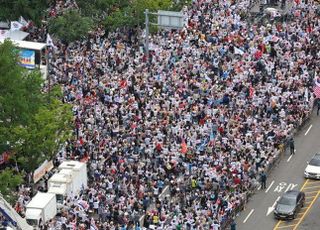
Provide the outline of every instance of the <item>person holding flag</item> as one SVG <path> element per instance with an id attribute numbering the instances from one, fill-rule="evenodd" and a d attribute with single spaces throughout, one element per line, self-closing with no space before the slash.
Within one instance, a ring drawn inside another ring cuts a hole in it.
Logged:
<path id="1" fill-rule="evenodd" d="M 90 224 L 90 230 L 98 230 L 98 226 L 97 228 L 94 218 L 92 216 Z"/>
<path id="2" fill-rule="evenodd" d="M 53 41 L 49 33 L 47 34 L 46 43 L 48 47 L 53 47 L 51 48 L 57 49 L 57 48 L 53 43 Z"/>
<path id="3" fill-rule="evenodd" d="M 19 22 L 22 26 L 23 25 L 24 28 L 27 28 L 29 26 L 30 22 L 26 20 L 21 16 L 20 15 Z"/>
<path id="4" fill-rule="evenodd" d="M 21 22 L 15 21 L 11 21 L 10 26 L 10 31 L 15 31 L 20 30 L 24 27 L 23 24 L 19 23 Z"/>

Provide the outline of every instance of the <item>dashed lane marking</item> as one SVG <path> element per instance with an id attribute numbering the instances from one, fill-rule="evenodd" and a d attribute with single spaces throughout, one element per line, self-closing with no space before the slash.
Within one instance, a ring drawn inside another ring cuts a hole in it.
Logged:
<path id="1" fill-rule="evenodd" d="M 275 182 L 274 179 L 268 187 L 266 191 L 264 192 L 267 193 L 268 192 L 274 183 Z"/>
<path id="2" fill-rule="evenodd" d="M 305 134 L 305 137 L 311 129 L 312 127 L 312 123 L 307 130 Z"/>
<path id="3" fill-rule="evenodd" d="M 247 223 L 246 222 L 252 214 L 254 211 L 254 210 L 253 208 L 243 222 L 243 223 Z"/>

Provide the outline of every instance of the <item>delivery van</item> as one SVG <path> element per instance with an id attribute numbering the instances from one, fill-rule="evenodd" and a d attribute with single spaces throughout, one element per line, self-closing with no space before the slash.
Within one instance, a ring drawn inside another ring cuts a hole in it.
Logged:
<path id="1" fill-rule="evenodd" d="M 64 198 L 71 195 L 73 190 L 72 179 L 72 172 L 70 169 L 69 173 L 64 172 L 64 174 L 63 174 L 59 172 L 54 174 L 48 181 L 48 193 L 52 193 L 56 195 L 56 199 L 59 204 L 63 204 Z"/>
<path id="2" fill-rule="evenodd" d="M 83 189 L 87 188 L 88 179 L 87 178 L 87 167 L 86 163 L 82 162 L 74 161 L 66 161 L 62 163 L 61 163 L 58 168 L 60 170 L 66 169 L 74 171 L 73 172 L 73 194 L 77 194 Z"/>
<path id="3" fill-rule="evenodd" d="M 57 213 L 56 197 L 55 194 L 49 193 L 44 193 L 38 192 L 27 205 L 26 208 L 26 219 L 28 224 L 32 226 L 36 229 L 40 228 L 48 221 L 55 217 Z"/>

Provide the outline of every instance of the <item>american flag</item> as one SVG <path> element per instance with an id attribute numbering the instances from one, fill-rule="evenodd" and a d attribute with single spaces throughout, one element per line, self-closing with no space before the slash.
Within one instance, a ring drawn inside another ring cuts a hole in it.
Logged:
<path id="1" fill-rule="evenodd" d="M 86 201 L 82 200 L 79 200 L 78 203 L 78 207 L 82 208 L 81 209 L 86 211 L 87 209 L 88 211 L 89 205 Z"/>
<path id="2" fill-rule="evenodd" d="M 92 217 L 91 219 L 90 226 L 90 230 L 98 230 L 98 228 L 95 223 L 95 221 Z"/>
<path id="3" fill-rule="evenodd" d="M 320 78 L 318 78 L 315 80 L 315 84 L 313 88 L 314 92 L 316 98 L 320 98 Z"/>

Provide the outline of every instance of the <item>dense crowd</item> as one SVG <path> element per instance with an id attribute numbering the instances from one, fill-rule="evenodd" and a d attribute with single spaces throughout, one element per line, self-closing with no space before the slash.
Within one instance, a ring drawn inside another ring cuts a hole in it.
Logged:
<path id="1" fill-rule="evenodd" d="M 295 2 L 290 12 L 293 16 L 287 21 L 272 21 L 267 25 L 256 26 L 241 18 L 250 1 L 228 1 L 194 0 L 190 6 L 184 9 L 187 20 L 183 30 L 161 31 L 150 37 L 150 57 L 145 55 L 140 35 L 141 31 L 133 30 L 108 33 L 100 28 L 90 34 L 89 39 L 65 45 L 57 42 L 50 64 L 50 76 L 55 83 L 61 84 L 65 102 L 73 104 L 74 122 L 74 138 L 67 142 L 64 150 L 58 154 L 58 161 L 69 159 L 88 159 L 89 177 L 89 187 L 75 197 L 65 199 L 63 211 L 53 220 L 46 224 L 46 229 L 89 229 L 92 216 L 99 229 L 137 229 L 144 227 L 148 229 L 219 229 L 246 197 L 247 192 L 257 185 L 260 172 L 265 172 L 279 154 L 279 146 L 308 115 L 312 107 L 312 87 L 315 75 L 320 74 L 319 49 L 320 19 L 313 2 Z M 30 198 L 27 191 L 21 190 L 25 193 L 18 202 L 20 210 Z M 88 208 L 79 208 L 79 200 L 88 203 Z M 139 227 L 139 219 L 143 213 L 143 226 Z M 59 1 L 59 9 L 63 8 L 63 1 Z"/>

